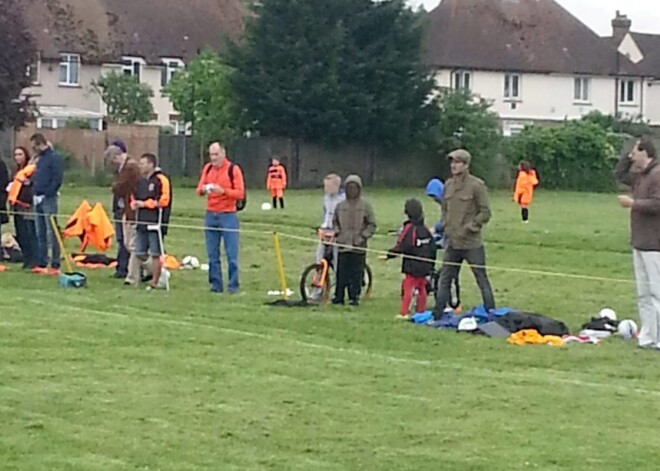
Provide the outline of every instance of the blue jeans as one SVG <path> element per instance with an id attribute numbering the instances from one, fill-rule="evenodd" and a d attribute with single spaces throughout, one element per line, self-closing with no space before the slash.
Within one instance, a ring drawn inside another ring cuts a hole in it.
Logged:
<path id="1" fill-rule="evenodd" d="M 227 258 L 229 281 L 228 287 L 230 293 L 238 292 L 239 286 L 239 262 L 238 258 L 239 252 L 239 222 L 236 213 L 227 213 L 207 212 L 205 218 L 205 227 L 210 228 L 205 231 L 205 238 L 209 263 L 209 282 L 213 291 L 220 292 L 224 291 L 223 283 L 222 268 L 220 258 L 220 247 L 222 239 L 224 239 L 225 250 Z"/>
<path id="2" fill-rule="evenodd" d="M 37 245 L 37 266 L 44 268 L 48 267 L 49 257 L 48 259 L 49 247 L 51 251 L 50 263 L 52 268 L 60 269 L 60 250 L 59 245 L 51 224 L 50 215 L 57 215 L 58 211 L 58 196 L 54 197 L 46 198 L 42 203 L 35 208 L 37 214 L 36 221 Z"/>
<path id="3" fill-rule="evenodd" d="M 123 225 L 119 216 L 119 221 L 115 222 L 115 226 L 116 240 L 118 248 L 116 273 L 122 277 L 126 277 L 128 272 L 128 263 L 130 255 L 126 247 L 124 242 Z"/>

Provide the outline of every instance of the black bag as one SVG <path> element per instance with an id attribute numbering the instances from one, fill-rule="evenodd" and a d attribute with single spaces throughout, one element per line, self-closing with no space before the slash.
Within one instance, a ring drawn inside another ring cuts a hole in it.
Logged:
<path id="1" fill-rule="evenodd" d="M 237 201 L 236 206 L 236 210 L 239 212 L 245 209 L 247 202 L 247 189 L 245 183 L 245 178 L 244 180 L 244 195 L 243 199 Z M 232 188 L 234 190 L 234 168 L 237 166 L 242 173 L 242 169 L 239 165 L 232 162 L 229 169 L 229 176 Z"/>

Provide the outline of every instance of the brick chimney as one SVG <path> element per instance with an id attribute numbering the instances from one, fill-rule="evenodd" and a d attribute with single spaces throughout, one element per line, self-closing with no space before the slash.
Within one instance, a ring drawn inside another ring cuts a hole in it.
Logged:
<path id="1" fill-rule="evenodd" d="M 632 22 L 626 15 L 621 14 L 618 9 L 616 12 L 616 17 L 612 20 L 613 38 L 614 41 L 617 46 L 621 43 L 624 37 L 629 33 L 631 28 Z"/>

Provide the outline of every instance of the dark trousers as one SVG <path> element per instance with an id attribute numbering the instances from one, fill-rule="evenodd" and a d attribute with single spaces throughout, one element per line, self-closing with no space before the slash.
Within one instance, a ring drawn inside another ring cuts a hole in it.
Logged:
<path id="1" fill-rule="evenodd" d="M 521 211 L 522 220 L 524 221 L 528 221 L 529 219 L 529 209 L 527 208 L 522 208 Z"/>
<path id="2" fill-rule="evenodd" d="M 338 303 L 344 302 L 346 288 L 348 291 L 349 299 L 354 302 L 359 301 L 363 282 L 366 259 L 366 253 L 362 252 L 340 252 L 338 255 L 338 265 L 336 275 L 336 289 L 334 301 Z"/>
<path id="3" fill-rule="evenodd" d="M 34 268 L 37 264 L 37 257 L 38 243 L 36 233 L 35 221 L 18 213 L 14 215 L 14 222 L 16 234 L 16 238 L 21 250 L 23 257 L 23 266 L 26 268 Z"/>
<path id="4" fill-rule="evenodd" d="M 281 209 L 284 209 L 284 199 L 283 197 L 277 198 L 279 197 L 272 197 L 272 205 L 273 209 L 277 209 L 277 205 L 278 201 L 279 201 Z"/>
<path id="5" fill-rule="evenodd" d="M 126 277 L 128 273 L 128 265 L 130 257 L 130 253 L 127 249 L 125 245 L 123 230 L 123 225 L 121 221 L 121 217 L 119 217 L 117 222 L 115 222 L 115 226 L 116 240 L 118 248 L 117 257 L 117 262 L 116 273 L 122 277 Z"/>
<path id="6" fill-rule="evenodd" d="M 459 250 L 449 247 L 445 249 L 443 260 L 443 264 L 436 303 L 434 311 L 434 318 L 439 319 L 443 314 L 444 310 L 451 298 L 450 287 L 452 282 L 457 276 L 463 261 L 467 261 L 471 268 L 482 295 L 484 306 L 489 310 L 495 309 L 495 302 L 493 293 L 485 266 L 486 260 L 484 246 L 478 248 L 467 250 Z"/>

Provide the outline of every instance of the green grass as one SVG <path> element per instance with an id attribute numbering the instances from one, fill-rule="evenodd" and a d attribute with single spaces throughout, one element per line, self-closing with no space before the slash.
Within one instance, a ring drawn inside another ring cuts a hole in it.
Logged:
<path id="1" fill-rule="evenodd" d="M 315 243 L 286 238 L 285 234 L 314 238 L 310 228 L 318 223 L 321 199 L 319 192 L 288 192 L 286 212 L 260 212 L 266 194 L 251 190 L 248 210 L 242 214 L 241 264 L 243 296 L 211 295 L 203 272 L 175 272 L 172 293 L 152 293 L 126 288 L 109 277 L 110 271 L 89 271 L 89 288 L 79 291 L 58 289 L 55 280 L 12 271 L 0 275 L 0 466 L 1 470 L 381 470 L 656 469 L 660 388 L 659 353 L 637 351 L 632 343 L 614 339 L 601 346 L 511 347 L 502 341 L 445 333 L 395 322 L 399 299 L 400 262 L 369 259 L 376 274 L 375 295 L 358 309 L 321 308 L 288 310 L 266 307 L 267 291 L 279 288 L 271 232 L 281 231 L 288 285 L 295 288 L 300 270 L 313 259 Z M 486 233 L 488 258 L 498 304 L 527 309 L 562 319 L 574 329 L 605 305 L 614 308 L 620 316 L 636 318 L 626 214 L 617 207 L 614 196 L 540 192 L 532 210 L 532 224 L 522 225 L 509 193 L 493 195 L 494 217 Z M 419 190 L 369 190 L 366 195 L 374 204 L 380 228 L 371 248 L 386 249 L 394 241 L 385 234 L 399 225 L 406 196 L 423 196 Z M 194 255 L 206 259 L 202 232 L 193 228 L 173 228 L 167 243 L 175 256 Z M 200 227 L 204 202 L 183 188 L 175 194 L 174 223 Z M 66 189 L 61 212 L 70 213 L 83 196 L 107 203 L 107 189 Z M 479 304 L 479 295 L 468 269 L 463 270 L 464 305 Z M 429 220 L 437 216 L 436 207 L 424 200 Z M 561 274 L 608 278 L 613 281 L 570 278 Z"/>

